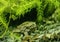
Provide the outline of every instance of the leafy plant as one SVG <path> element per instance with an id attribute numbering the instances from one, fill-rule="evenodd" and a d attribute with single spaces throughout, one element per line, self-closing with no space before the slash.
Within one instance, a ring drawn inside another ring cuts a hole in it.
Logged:
<path id="1" fill-rule="evenodd" d="M 0 38 L 3 38 L 5 34 L 6 35 L 6 34 L 9 29 L 9 32 L 12 32 L 11 30 L 12 30 L 17 27 L 16 26 L 20 25 L 21 22 L 21 20 L 20 20 L 22 18 L 22 21 L 24 21 L 25 22 L 25 20 L 23 20 L 23 17 L 24 17 L 24 19 L 25 19 L 25 16 L 27 12 L 27 15 L 29 14 L 30 11 L 35 8 L 37 13 L 36 13 L 36 19 L 35 19 L 35 22 L 36 22 L 38 29 L 38 31 L 43 33 L 43 31 L 45 31 L 45 30 L 47 31 L 46 29 L 49 29 L 48 31 L 53 29 L 53 28 L 56 29 L 58 26 L 56 26 L 56 28 L 54 28 L 54 26 L 52 27 L 52 29 L 50 29 L 51 26 L 48 25 L 53 25 L 54 24 L 57 25 L 55 23 L 57 23 L 58 22 L 59 23 L 60 22 L 60 1 L 59 0 L 0 0 Z M 34 17 L 35 18 L 34 15 L 35 12 L 34 13 L 30 13 L 30 15 L 33 14 L 33 16 L 29 18 L 32 19 L 32 17 Z M 12 34 L 16 36 L 15 34 L 12 33 Z M 45 28 L 47 24 L 47 28 Z M 11 33 L 8 36 L 11 35 Z M 28 17 L 26 16 L 27 19 Z M 41 25 L 43 26 L 41 27 Z M 43 28 L 42 30 L 41 28 Z M 17 23 L 17 22 L 19 22 Z M 13 24 L 13 23 L 15 23 Z M 11 26 L 11 25 L 13 25 Z M 19 21 L 18 20 L 19 20 Z M 28 20 L 29 21 L 29 20 Z M 19 23 L 19 24 L 18 24 Z M 11 27 L 11 28 L 10 27 Z M 49 28 L 48 28 L 49 27 Z M 57 31 L 58 31 L 58 30 Z M 10 36 L 11 37 L 11 36 Z M 14 38 L 14 37 L 13 37 Z M 8 42 L 9 42 L 9 41 Z"/>

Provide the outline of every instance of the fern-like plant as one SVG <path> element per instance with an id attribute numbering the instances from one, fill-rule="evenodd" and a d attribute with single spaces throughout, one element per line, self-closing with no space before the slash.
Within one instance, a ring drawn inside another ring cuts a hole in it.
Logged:
<path id="1" fill-rule="evenodd" d="M 38 24 L 39 24 L 43 23 L 44 25 L 44 21 L 46 24 L 47 19 L 49 21 L 53 19 L 55 19 L 52 21 L 56 20 L 54 21 L 58 20 L 59 22 L 60 18 L 59 15 L 60 17 L 60 12 L 59 14 L 60 10 L 60 2 L 57 0 L 0 0 L 0 29 L 1 33 L 0 34 L 0 38 L 1 38 L 6 34 L 7 30 L 9 30 L 10 25 L 8 24 L 10 24 L 12 20 L 10 19 L 13 19 L 13 21 L 16 21 L 19 17 L 20 19 L 22 14 L 23 18 L 25 14 L 26 16 L 25 12 L 26 13 L 30 14 L 28 12 L 32 11 L 31 10 L 31 9 L 36 8 L 37 14 L 37 18 L 35 22 Z M 13 25 L 15 25 L 14 23 Z M 57 13 L 58 13 L 58 14 L 57 15 Z M 55 18 L 55 16 L 56 16 L 56 17 Z M 30 16 L 30 18 L 31 18 L 31 17 Z M 12 27 L 13 27 L 13 26 L 12 25 Z M 4 31 L 4 32 L 3 33 L 3 31 Z"/>

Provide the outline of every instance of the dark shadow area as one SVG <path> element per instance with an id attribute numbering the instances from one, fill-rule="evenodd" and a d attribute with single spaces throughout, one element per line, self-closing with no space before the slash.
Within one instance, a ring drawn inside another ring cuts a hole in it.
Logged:
<path id="1" fill-rule="evenodd" d="M 21 14 L 21 17 L 14 21 L 12 20 L 14 19 L 11 19 L 9 27 L 10 26 L 15 26 L 19 25 L 24 22 L 27 21 L 36 21 L 37 15 L 37 13 L 36 8 L 35 8 L 31 9 L 31 10 L 32 11 L 25 13 L 24 18 Z"/>

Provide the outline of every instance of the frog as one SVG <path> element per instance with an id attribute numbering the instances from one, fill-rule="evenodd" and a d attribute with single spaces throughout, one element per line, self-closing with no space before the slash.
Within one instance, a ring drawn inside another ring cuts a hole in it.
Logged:
<path id="1" fill-rule="evenodd" d="M 28 41 L 29 42 L 33 42 L 31 40 L 32 38 L 31 33 L 35 33 L 33 32 L 38 29 L 37 28 L 36 22 L 29 21 L 25 21 L 27 22 L 24 22 L 21 24 L 17 26 L 18 27 L 14 29 L 13 32 L 19 33 L 18 32 L 22 34 L 23 34 L 23 38 L 22 42 Z"/>
<path id="2" fill-rule="evenodd" d="M 17 26 L 17 28 L 14 29 L 13 32 L 21 32 L 21 33 L 28 32 L 28 31 L 31 31 L 38 28 L 37 27 L 35 22 L 28 21 L 24 22 L 23 23 Z M 31 30 L 31 29 L 33 29 Z"/>

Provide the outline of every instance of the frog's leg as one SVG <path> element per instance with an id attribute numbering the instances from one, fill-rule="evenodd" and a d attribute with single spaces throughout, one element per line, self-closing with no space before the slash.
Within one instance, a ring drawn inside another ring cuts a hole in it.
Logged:
<path id="1" fill-rule="evenodd" d="M 26 41 L 27 42 L 27 41 L 31 42 L 31 37 L 32 36 L 28 35 L 28 32 L 24 32 L 25 35 L 23 39 L 23 42 Z"/>

